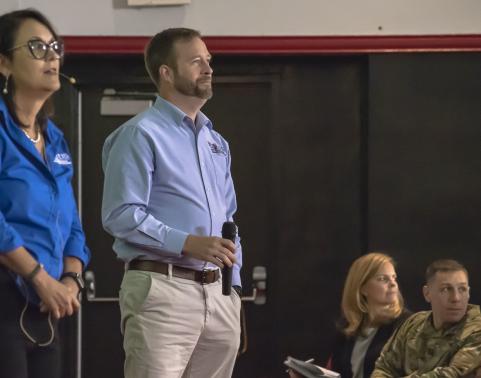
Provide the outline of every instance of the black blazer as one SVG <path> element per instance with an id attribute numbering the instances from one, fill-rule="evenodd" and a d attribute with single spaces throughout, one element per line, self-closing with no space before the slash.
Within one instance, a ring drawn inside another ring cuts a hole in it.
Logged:
<path id="1" fill-rule="evenodd" d="M 379 356 L 383 347 L 393 333 L 412 313 L 405 310 L 401 315 L 392 322 L 388 324 L 381 326 L 376 333 L 366 352 L 364 363 L 364 378 L 369 378 L 374 370 L 375 362 Z M 352 378 L 352 373 L 351 356 L 355 341 L 355 337 L 346 337 L 342 332 L 337 331 L 336 337 L 333 346 L 331 357 L 331 369 L 339 373 L 342 378 Z"/>

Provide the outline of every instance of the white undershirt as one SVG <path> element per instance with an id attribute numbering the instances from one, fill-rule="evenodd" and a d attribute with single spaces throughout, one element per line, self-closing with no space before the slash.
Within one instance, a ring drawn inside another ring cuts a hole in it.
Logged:
<path id="1" fill-rule="evenodd" d="M 352 351 L 351 358 L 351 364 L 352 368 L 353 378 L 363 378 L 364 364 L 365 356 L 369 346 L 373 339 L 378 329 L 379 328 L 365 328 L 356 338 L 354 346 Z"/>

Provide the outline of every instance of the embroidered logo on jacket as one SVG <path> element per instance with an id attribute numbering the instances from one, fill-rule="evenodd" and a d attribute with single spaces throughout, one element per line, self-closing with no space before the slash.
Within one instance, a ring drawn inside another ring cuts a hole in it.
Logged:
<path id="1" fill-rule="evenodd" d="M 61 165 L 71 165 L 72 163 L 71 159 L 69 154 L 65 153 L 57 153 L 54 159 L 54 163 L 60 164 Z"/>

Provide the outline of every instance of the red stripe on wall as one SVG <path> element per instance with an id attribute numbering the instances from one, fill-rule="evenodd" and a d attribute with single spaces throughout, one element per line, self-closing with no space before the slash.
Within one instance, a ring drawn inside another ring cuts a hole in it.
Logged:
<path id="1" fill-rule="evenodd" d="M 203 37 L 209 49 L 213 54 L 230 55 L 308 55 L 341 54 L 381 53 L 394 52 L 463 52 L 481 52 L 481 35 L 438 35 L 436 36 L 340 36 L 328 37 L 306 36 L 267 36 L 263 37 L 251 36 L 240 36 Z M 119 36 L 65 36 L 66 51 L 70 54 L 142 54 L 149 37 Z"/>

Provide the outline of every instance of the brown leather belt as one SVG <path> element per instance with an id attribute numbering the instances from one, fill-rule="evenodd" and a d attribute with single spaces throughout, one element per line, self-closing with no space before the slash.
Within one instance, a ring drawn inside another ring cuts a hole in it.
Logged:
<path id="1" fill-rule="evenodd" d="M 220 273 L 219 269 L 213 270 L 207 270 L 199 271 L 172 265 L 172 275 L 176 277 L 191 280 L 205 284 L 209 284 L 215 282 L 219 279 Z M 169 264 L 161 262 L 149 260 L 133 260 L 127 264 L 127 270 L 139 270 L 159 273 L 168 275 L 168 266 Z"/>

